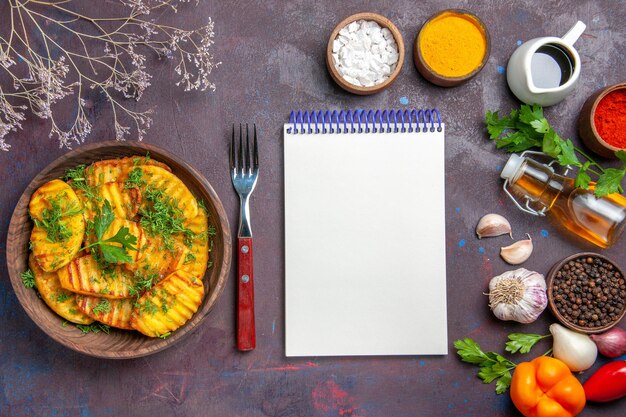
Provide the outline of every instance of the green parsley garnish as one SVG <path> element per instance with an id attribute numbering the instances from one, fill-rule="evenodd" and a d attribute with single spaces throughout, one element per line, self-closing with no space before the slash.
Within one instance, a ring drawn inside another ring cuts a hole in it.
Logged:
<path id="1" fill-rule="evenodd" d="M 54 243 L 67 240 L 72 235 L 72 231 L 62 220 L 62 218 L 68 216 L 74 216 L 82 213 L 82 208 L 73 203 L 66 207 L 65 208 L 61 207 L 61 196 L 57 197 L 59 198 L 47 199 L 51 206 L 50 208 L 45 208 L 42 213 L 41 219 L 33 219 L 36 226 L 41 228 L 46 231 L 48 241 Z"/>
<path id="2" fill-rule="evenodd" d="M 158 308 L 155 303 L 147 299 L 140 305 L 140 311 L 143 312 L 149 313 L 149 314 L 153 315 L 158 312 Z"/>
<path id="3" fill-rule="evenodd" d="M 469 338 L 465 338 L 461 340 L 454 341 L 454 346 L 457 350 L 457 354 L 460 356 L 462 361 L 476 365 L 481 367 L 477 375 L 483 382 L 487 384 L 492 382 L 497 379 L 496 386 L 496 394 L 503 394 L 510 386 L 512 377 L 511 372 L 517 365 L 504 357 L 494 352 L 483 352 L 481 348 L 476 342 Z"/>
<path id="4" fill-rule="evenodd" d="M 129 172 L 127 180 L 125 182 L 124 187 L 127 189 L 136 187 L 140 187 L 146 184 L 145 180 L 143 180 L 143 171 L 140 167 L 136 167 L 131 171 Z"/>
<path id="5" fill-rule="evenodd" d="M 186 242 L 190 240 L 193 233 L 184 226 L 185 218 L 182 210 L 177 205 L 176 201 L 165 195 L 164 190 L 155 190 L 150 188 L 145 190 L 144 196 L 147 201 L 151 203 L 140 211 L 141 216 L 140 225 L 152 235 L 158 235 L 162 237 L 167 250 L 173 250 L 173 245 L 171 236 L 176 233 L 184 233 Z"/>
<path id="6" fill-rule="evenodd" d="M 134 276 L 135 281 L 134 285 L 130 287 L 129 291 L 131 296 L 139 296 L 144 292 L 152 288 L 159 278 L 158 273 L 154 272 L 148 272 L 142 273 L 141 271 L 137 271 Z"/>
<path id="7" fill-rule="evenodd" d="M 586 189 L 590 188 L 591 178 L 590 173 L 598 177 L 594 192 L 598 198 L 609 194 L 623 191 L 621 183 L 626 173 L 626 151 L 621 150 L 616 152 L 616 156 L 625 164 L 620 168 L 603 168 L 583 151 L 579 148 L 575 147 L 570 139 L 562 139 L 555 131 L 544 116 L 542 107 L 538 105 L 522 105 L 519 110 L 513 109 L 508 116 L 500 117 L 497 112 L 487 111 L 486 116 L 487 129 L 491 139 L 495 140 L 497 149 L 503 149 L 508 152 L 521 152 L 533 148 L 539 148 L 547 155 L 554 158 L 563 166 L 573 166 L 578 168 L 578 173 L 575 180 L 575 186 Z M 584 158 L 585 162 L 580 161 L 577 154 Z"/>
<path id="8" fill-rule="evenodd" d="M 76 326 L 81 332 L 85 334 L 90 333 L 97 333 L 102 332 L 108 334 L 110 333 L 110 326 L 97 322 L 94 323 L 90 325 L 76 325 Z"/>
<path id="9" fill-rule="evenodd" d="M 469 338 L 454 341 L 454 346 L 462 361 L 476 365 L 481 367 L 477 375 L 485 384 L 490 383 L 497 379 L 496 386 L 496 394 L 503 394 L 510 386 L 512 377 L 511 371 L 518 365 L 495 352 L 483 352 L 481 348 L 476 342 Z M 514 333 L 507 336 L 509 340 L 505 345 L 505 351 L 512 353 L 529 353 L 532 347 L 541 340 L 552 335 L 524 334 Z M 550 355 L 551 349 L 543 355 Z"/>
<path id="10" fill-rule="evenodd" d="M 97 314 L 101 313 L 105 314 L 109 313 L 111 309 L 111 305 L 109 301 L 105 298 L 101 298 L 100 302 L 93 308 L 93 312 Z"/>
<path id="11" fill-rule="evenodd" d="M 114 236 L 106 240 L 102 240 L 103 235 L 110 226 L 114 219 L 114 214 L 111 208 L 109 201 L 105 200 L 101 210 L 97 208 L 93 223 L 93 228 L 97 241 L 80 249 L 82 250 L 97 246 L 100 248 L 103 257 L 106 262 L 113 263 L 123 262 L 124 263 L 132 263 L 133 259 L 129 255 L 127 250 L 136 250 L 137 238 L 131 234 L 127 227 L 120 228 Z M 114 245 L 111 243 L 119 243 L 121 246 Z"/>
<path id="12" fill-rule="evenodd" d="M 185 265 L 186 265 L 196 260 L 196 256 L 191 252 L 189 252 L 185 255 L 185 259 L 183 263 Z"/>
<path id="13" fill-rule="evenodd" d="M 87 169 L 85 165 L 78 165 L 77 167 L 72 169 L 68 169 L 63 177 L 63 180 L 69 183 L 73 189 L 82 191 L 87 199 L 92 202 L 100 202 L 102 199 L 98 192 L 97 187 L 88 185 L 87 180 Z"/>
<path id="14" fill-rule="evenodd" d="M 29 269 L 20 274 L 23 285 L 27 288 L 33 288 L 35 285 L 35 278 L 34 273 Z"/>
<path id="15" fill-rule="evenodd" d="M 508 336 L 509 341 L 505 345 L 505 350 L 512 353 L 515 353 L 519 351 L 519 353 L 528 353 L 536 343 L 543 339 L 552 336 L 550 335 L 526 334 L 519 334 L 515 333 Z"/>
<path id="16" fill-rule="evenodd" d="M 56 302 L 58 303 L 62 303 L 70 299 L 72 295 L 72 294 L 69 293 L 62 290 L 60 290 L 60 291 L 56 293 Z"/>

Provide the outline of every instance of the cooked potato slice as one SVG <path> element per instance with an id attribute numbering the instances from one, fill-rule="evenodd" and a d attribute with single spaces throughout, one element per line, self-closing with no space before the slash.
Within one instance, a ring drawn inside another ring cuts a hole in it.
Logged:
<path id="1" fill-rule="evenodd" d="M 84 236 L 85 224 L 82 213 L 82 206 L 73 189 L 67 184 L 60 180 L 52 180 L 39 188 L 32 196 L 29 205 L 29 212 L 35 224 L 30 239 L 33 253 L 38 263 L 45 272 L 52 272 L 68 264 L 73 257 L 78 253 Z"/>
<path id="2" fill-rule="evenodd" d="M 158 236 L 151 236 L 148 234 L 144 234 L 144 238 L 139 249 L 139 258 L 134 264 L 125 264 L 126 268 L 131 271 L 148 271 L 151 273 L 156 273 L 160 280 L 174 271 L 183 253 L 183 247 L 175 241 L 172 242 L 172 247 L 168 249 L 164 243 L 162 238 Z"/>
<path id="3" fill-rule="evenodd" d="M 186 186 L 180 179 L 170 172 L 158 166 L 141 166 L 143 173 L 142 178 L 145 183 L 142 187 L 142 195 L 145 196 L 143 205 L 149 203 L 145 200 L 149 200 L 150 191 L 162 191 L 165 197 L 175 205 L 182 212 L 185 222 L 197 216 L 198 210 L 198 205 L 196 199 Z"/>
<path id="4" fill-rule="evenodd" d="M 190 241 L 186 241 L 185 237 L 181 234 L 176 235 L 176 239 L 184 250 L 176 268 L 178 270 L 182 270 L 190 273 L 195 277 L 199 279 L 203 278 L 207 268 L 209 257 L 208 217 L 204 209 L 199 208 L 198 215 L 194 218 L 190 220 L 186 226 L 193 234 L 193 239 Z"/>
<path id="5" fill-rule="evenodd" d="M 134 299 L 109 299 L 100 297 L 81 295 L 76 295 L 76 301 L 81 311 L 89 317 L 109 326 L 122 329 L 133 330 L 130 324 L 134 303 Z"/>
<path id="6" fill-rule="evenodd" d="M 136 166 L 157 166 L 166 171 L 172 171 L 166 164 L 141 156 L 132 156 L 118 159 L 112 159 L 95 162 L 86 169 L 87 181 L 88 185 L 95 186 L 111 182 L 124 182 L 127 178 L 130 171 Z"/>
<path id="7" fill-rule="evenodd" d="M 34 275 L 36 287 L 45 303 L 56 313 L 63 318 L 73 323 L 80 324 L 91 324 L 94 320 L 81 312 L 77 303 L 75 294 L 62 288 L 59 279 L 57 272 L 46 272 L 42 270 L 32 254 L 29 258 L 29 266 Z"/>
<path id="8" fill-rule="evenodd" d="M 110 298 L 115 299 L 131 297 L 131 289 L 134 283 L 132 275 L 121 267 L 117 265 L 106 270 L 101 270 L 95 258 L 91 255 L 87 255 L 72 260 L 68 265 L 58 271 L 58 275 L 62 287 L 68 290 L 79 294 Z"/>
<path id="9" fill-rule="evenodd" d="M 77 195 L 81 201 L 85 210 L 84 217 L 88 220 L 93 220 L 96 214 L 96 210 L 104 204 L 104 199 L 108 200 L 114 213 L 116 218 L 131 220 L 137 215 L 141 201 L 141 193 L 138 187 L 127 188 L 123 182 L 110 182 L 92 188 L 96 198 L 88 198 L 84 190 L 76 190 Z"/>
<path id="10" fill-rule="evenodd" d="M 177 329 L 189 320 L 201 305 L 204 294 L 204 289 L 202 281 L 183 271 L 176 271 L 161 281 L 145 293 L 138 299 L 137 304 L 133 311 L 131 322 L 133 328 L 150 337 L 159 337 Z"/>

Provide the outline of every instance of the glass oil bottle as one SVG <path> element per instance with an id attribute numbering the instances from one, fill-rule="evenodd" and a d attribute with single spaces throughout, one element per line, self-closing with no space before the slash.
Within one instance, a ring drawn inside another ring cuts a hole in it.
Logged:
<path id="1" fill-rule="evenodd" d="M 593 192 L 593 183 L 588 191 L 574 186 L 574 179 L 555 173 L 551 167 L 524 156 L 527 152 L 520 156 L 513 153 L 501 173 L 501 178 L 505 179 L 504 189 L 520 209 L 531 214 L 540 215 L 550 214 L 552 218 L 573 233 L 603 248 L 608 247 L 615 243 L 626 227 L 626 197 L 617 193 L 600 198 L 596 197 Z"/>

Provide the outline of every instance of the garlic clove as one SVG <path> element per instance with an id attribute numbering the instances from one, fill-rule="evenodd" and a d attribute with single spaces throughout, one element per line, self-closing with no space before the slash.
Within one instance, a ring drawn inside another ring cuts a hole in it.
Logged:
<path id="1" fill-rule="evenodd" d="M 479 239 L 483 237 L 493 237 L 498 236 L 504 234 L 508 234 L 512 237 L 512 231 L 511 226 L 507 219 L 500 215 L 491 213 L 486 215 L 481 218 L 476 228 L 476 233 Z"/>
<path id="2" fill-rule="evenodd" d="M 520 264 L 524 262 L 529 258 L 532 253 L 533 249 L 533 245 L 532 240 L 529 234 L 527 233 L 528 239 L 518 241 L 509 246 L 501 248 L 500 253 L 501 257 L 508 263 L 512 265 L 516 265 Z"/>

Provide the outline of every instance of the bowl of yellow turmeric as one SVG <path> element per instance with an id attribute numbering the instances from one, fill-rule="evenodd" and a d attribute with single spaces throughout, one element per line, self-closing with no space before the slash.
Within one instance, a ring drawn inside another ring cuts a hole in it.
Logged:
<path id="1" fill-rule="evenodd" d="M 430 17 L 424 24 L 417 35 L 414 45 L 414 61 L 418 70 L 423 77 L 434 84 L 444 87 L 450 87 L 458 85 L 470 79 L 481 71 L 488 59 L 490 52 L 490 39 L 487 28 L 477 16 L 465 10 L 457 9 L 446 9 Z"/>

